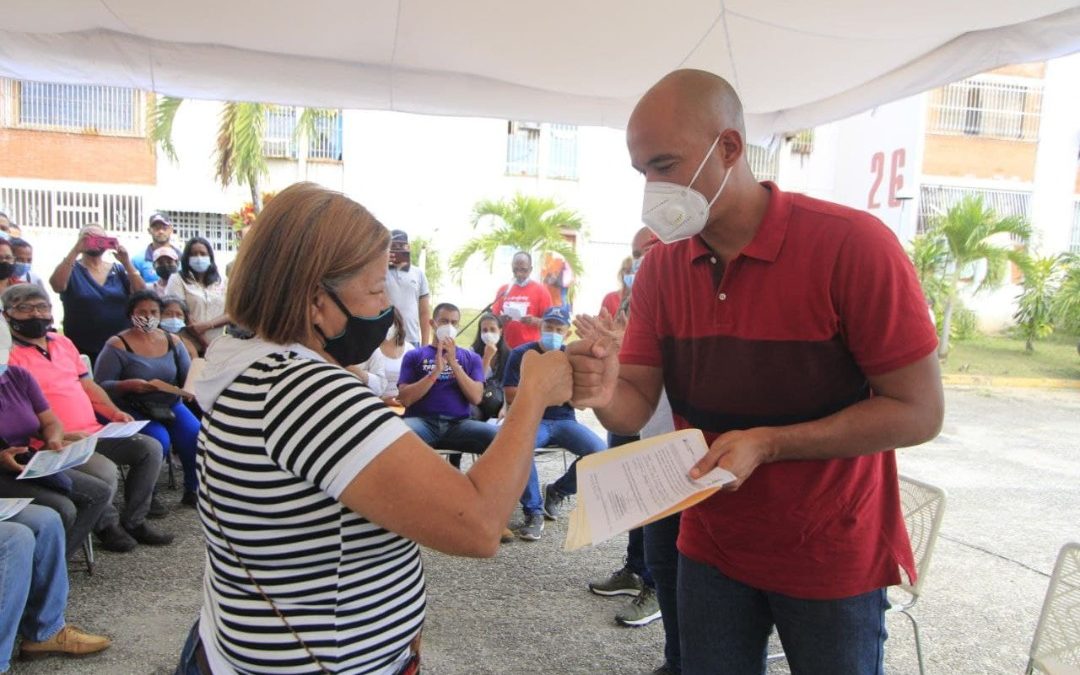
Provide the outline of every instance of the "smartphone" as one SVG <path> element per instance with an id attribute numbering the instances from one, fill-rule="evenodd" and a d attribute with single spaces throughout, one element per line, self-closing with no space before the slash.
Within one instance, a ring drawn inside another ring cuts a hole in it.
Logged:
<path id="1" fill-rule="evenodd" d="M 92 250 L 118 250 L 119 244 L 118 240 L 114 237 L 95 235 L 86 236 L 85 243 L 85 248 Z"/>

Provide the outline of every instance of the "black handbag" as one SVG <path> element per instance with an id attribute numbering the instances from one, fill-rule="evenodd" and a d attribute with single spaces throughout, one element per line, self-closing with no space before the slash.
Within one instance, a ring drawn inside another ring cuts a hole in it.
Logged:
<path id="1" fill-rule="evenodd" d="M 482 397 L 477 407 L 483 419 L 497 418 L 505 402 L 505 395 L 501 383 L 492 378 L 485 382 Z"/>
<path id="2" fill-rule="evenodd" d="M 138 395 L 129 395 L 125 397 L 125 407 L 137 415 L 146 419 L 164 424 L 169 424 L 175 421 L 176 417 L 171 405 L 157 401 L 152 401 Z M 173 342 L 172 336 L 165 334 L 174 360 L 177 376 L 180 372 L 180 363 L 177 344 Z M 133 351 L 121 335 L 121 341 L 129 352 Z"/>

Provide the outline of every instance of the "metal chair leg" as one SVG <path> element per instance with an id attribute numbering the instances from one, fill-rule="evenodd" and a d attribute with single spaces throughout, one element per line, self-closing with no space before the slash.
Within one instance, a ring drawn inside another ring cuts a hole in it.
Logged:
<path id="1" fill-rule="evenodd" d="M 88 576 L 92 576 L 95 562 L 92 535 L 88 534 L 83 545 L 83 549 L 87 567 Z"/>
<path id="2" fill-rule="evenodd" d="M 910 620 L 912 624 L 920 675 L 925 675 L 924 659 L 922 650 L 920 633 L 917 621 L 914 616 L 909 613 L 906 609 L 897 610 L 906 616 Z"/>

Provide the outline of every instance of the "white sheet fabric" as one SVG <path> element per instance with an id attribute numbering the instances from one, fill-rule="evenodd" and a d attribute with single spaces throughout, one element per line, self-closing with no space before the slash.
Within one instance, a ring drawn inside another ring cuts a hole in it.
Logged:
<path id="1" fill-rule="evenodd" d="M 1080 51 L 1080 4 L 1075 0 L 710 0 L 548 0 L 544 2 L 509 2 L 493 0 L 184 0 L 5 0 L 0 6 L 0 76 L 23 79 L 132 86 L 184 97 L 264 101 L 290 104 L 622 126 L 639 95 L 664 73 L 682 66 L 706 69 L 731 79 L 743 97 L 752 138 L 833 120 L 1004 64 L 1045 59 Z"/>

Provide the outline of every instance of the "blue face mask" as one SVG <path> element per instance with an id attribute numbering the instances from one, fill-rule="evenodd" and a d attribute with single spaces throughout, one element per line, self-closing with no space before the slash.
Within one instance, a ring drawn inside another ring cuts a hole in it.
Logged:
<path id="1" fill-rule="evenodd" d="M 555 351 L 560 349 L 563 344 L 563 335 L 560 333 L 552 331 L 544 331 L 541 333 L 540 344 L 544 351 Z"/>
<path id="2" fill-rule="evenodd" d="M 0 377 L 1 377 L 5 374 L 8 369 L 8 364 L 4 363 L 6 364 L 0 364 Z"/>
<path id="3" fill-rule="evenodd" d="M 14 276 L 19 278 L 23 278 L 27 276 L 30 271 L 31 267 L 31 263 L 24 263 L 16 262 L 14 265 Z"/>
<path id="4" fill-rule="evenodd" d="M 628 288 L 632 287 L 634 280 L 636 274 L 623 274 L 623 281 L 624 285 Z"/>
<path id="5" fill-rule="evenodd" d="M 188 261 L 188 265 L 191 269 L 193 271 L 197 273 L 205 273 L 209 268 L 211 264 L 211 260 L 209 256 L 191 256 Z"/>
<path id="6" fill-rule="evenodd" d="M 185 327 L 185 323 L 183 319 L 174 317 L 170 318 L 160 319 L 159 326 L 170 333 L 177 333 Z"/>

